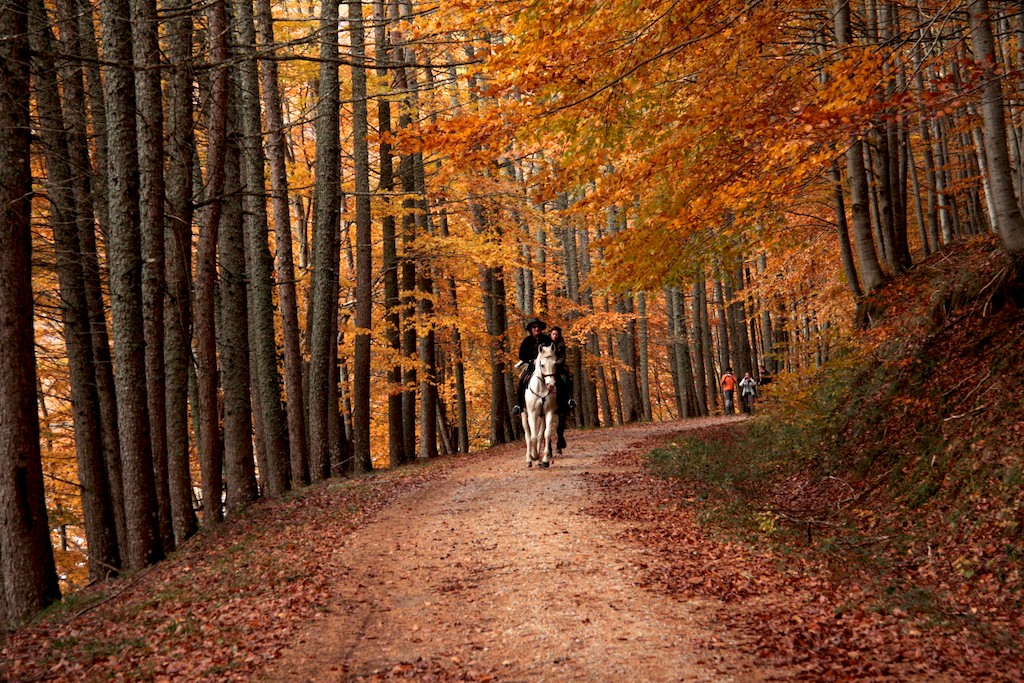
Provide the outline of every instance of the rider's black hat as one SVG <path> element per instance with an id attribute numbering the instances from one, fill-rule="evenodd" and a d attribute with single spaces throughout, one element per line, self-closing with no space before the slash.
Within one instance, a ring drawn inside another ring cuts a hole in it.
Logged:
<path id="1" fill-rule="evenodd" d="M 539 325 L 542 332 L 546 328 L 546 324 L 538 318 L 534 318 L 525 324 L 525 328 L 528 332 L 533 325 Z"/>

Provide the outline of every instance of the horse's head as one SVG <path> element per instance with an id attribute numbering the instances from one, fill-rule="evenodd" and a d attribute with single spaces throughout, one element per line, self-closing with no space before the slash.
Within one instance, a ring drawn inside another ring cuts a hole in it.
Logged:
<path id="1" fill-rule="evenodd" d="M 557 359 L 554 346 L 550 344 L 542 344 L 538 350 L 538 355 L 535 364 L 535 374 L 542 377 L 546 385 L 550 387 L 554 385 Z"/>

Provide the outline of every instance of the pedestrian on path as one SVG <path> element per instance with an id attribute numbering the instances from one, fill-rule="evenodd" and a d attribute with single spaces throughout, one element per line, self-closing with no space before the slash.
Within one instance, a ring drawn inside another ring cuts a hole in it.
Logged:
<path id="1" fill-rule="evenodd" d="M 725 415 L 731 415 L 735 412 L 734 403 L 734 398 L 737 381 L 731 367 L 728 367 L 725 372 L 720 381 L 724 397 Z"/>
<path id="2" fill-rule="evenodd" d="M 757 385 L 756 381 L 752 378 L 750 373 L 745 373 L 744 379 L 739 382 L 741 397 L 740 395 L 743 412 L 748 414 L 752 413 L 754 404 L 756 397 L 756 389 Z"/>

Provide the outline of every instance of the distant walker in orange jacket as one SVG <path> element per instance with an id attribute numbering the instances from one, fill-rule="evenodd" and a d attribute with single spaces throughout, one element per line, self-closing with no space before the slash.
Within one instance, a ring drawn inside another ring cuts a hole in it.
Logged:
<path id="1" fill-rule="evenodd" d="M 737 381 L 731 367 L 728 367 L 721 379 L 721 386 L 724 396 L 725 410 L 725 414 L 730 415 L 734 413 L 734 397 Z"/>

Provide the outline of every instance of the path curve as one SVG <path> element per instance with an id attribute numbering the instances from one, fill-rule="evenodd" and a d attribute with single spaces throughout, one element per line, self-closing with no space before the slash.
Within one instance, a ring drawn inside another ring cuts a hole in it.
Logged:
<path id="1" fill-rule="evenodd" d="M 597 501 L 585 482 L 584 474 L 610 471 L 611 465 L 600 456 L 641 447 L 640 443 L 723 421 L 711 418 L 568 434 L 571 447 L 546 470 L 526 468 L 523 444 L 514 444 L 472 456 L 444 476 L 405 497 L 347 539 L 336 577 L 332 604 L 267 676 L 270 681 L 449 680 L 496 681 L 757 681 L 773 675 L 727 647 L 710 654 L 700 645 L 712 640 L 725 645 L 732 637 L 710 624 L 713 604 L 699 600 L 681 600 L 636 587 L 649 554 L 619 536 L 622 526 L 584 512 Z"/>

